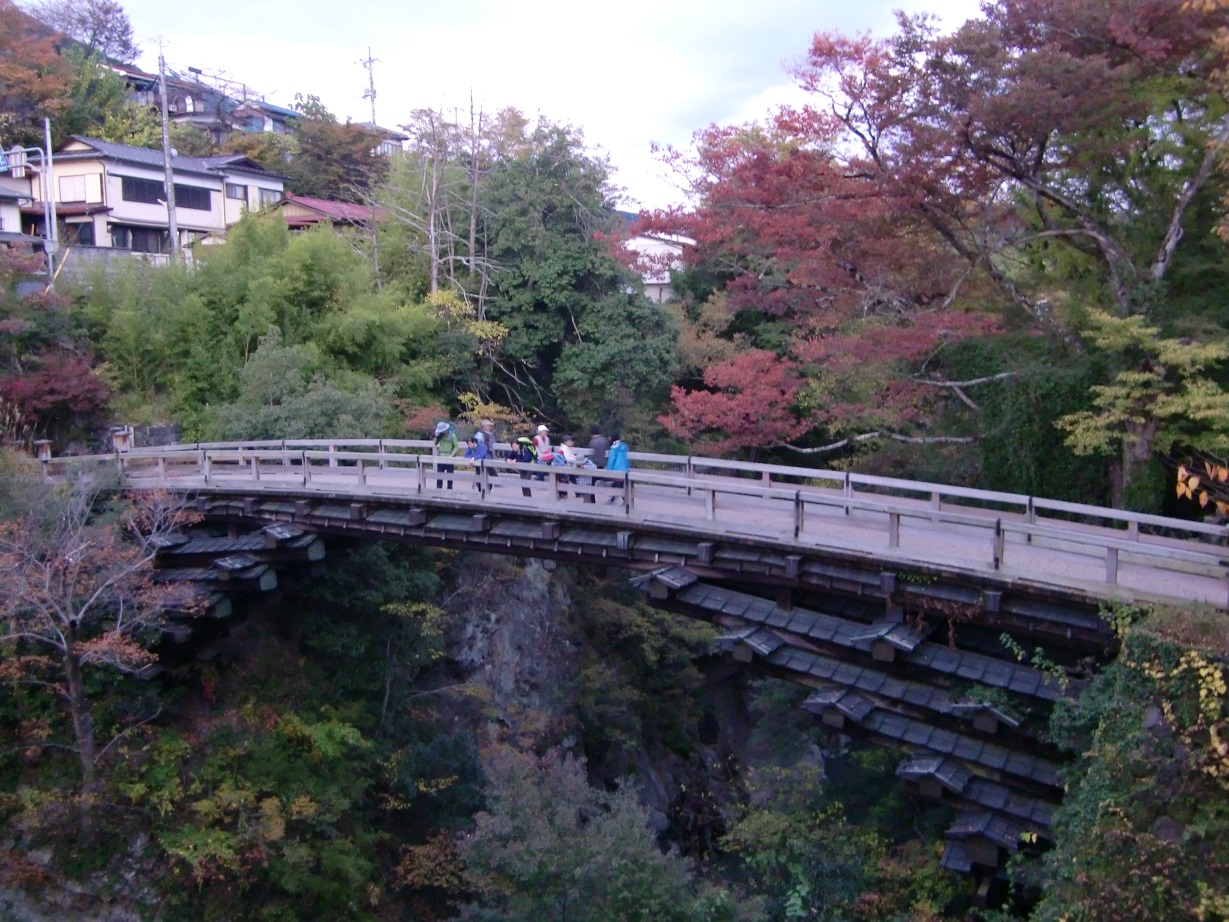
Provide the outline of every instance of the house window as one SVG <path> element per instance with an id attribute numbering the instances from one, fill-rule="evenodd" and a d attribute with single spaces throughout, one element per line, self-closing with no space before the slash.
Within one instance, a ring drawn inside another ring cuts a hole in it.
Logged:
<path id="1" fill-rule="evenodd" d="M 241 200 L 246 202 L 248 191 L 246 185 L 231 183 L 225 183 L 225 194 L 227 199 Z"/>
<path id="2" fill-rule="evenodd" d="M 95 242 L 93 221 L 82 223 L 75 223 L 66 225 L 61 233 L 61 241 L 71 245 L 94 246 Z"/>
<path id="3" fill-rule="evenodd" d="M 61 202 L 86 202 L 86 176 L 81 176 L 62 176 L 58 178 L 59 192 L 59 198 Z"/>
<path id="4" fill-rule="evenodd" d="M 276 204 L 282 197 L 281 191 L 272 189 L 259 188 L 259 204 L 262 208 Z"/>
<path id="5" fill-rule="evenodd" d="M 169 248 L 169 236 L 167 230 L 120 225 L 111 225 L 112 247 L 130 250 L 134 252 L 151 253 L 166 253 Z"/>
<path id="6" fill-rule="evenodd" d="M 212 209 L 211 191 L 204 188 L 183 185 L 176 183 L 174 189 L 176 204 L 177 208 L 208 211 Z"/>
<path id="7" fill-rule="evenodd" d="M 148 228 L 131 228 L 131 248 L 134 252 L 153 253 L 164 253 L 168 251 L 168 233 L 163 230 Z"/>
<path id="8" fill-rule="evenodd" d="M 124 176 L 122 180 L 122 186 L 121 193 L 124 201 L 153 204 L 165 203 L 166 195 L 164 183 L 154 180 Z"/>

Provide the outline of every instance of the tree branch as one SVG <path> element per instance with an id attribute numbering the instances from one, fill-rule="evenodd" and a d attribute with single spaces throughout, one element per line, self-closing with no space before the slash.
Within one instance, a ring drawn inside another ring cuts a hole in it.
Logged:
<path id="1" fill-rule="evenodd" d="M 970 444 L 979 440 L 974 436 L 944 436 L 914 437 L 888 431 L 877 431 L 879 430 L 845 438 L 827 445 L 807 448 L 783 442 L 776 443 L 770 447 L 787 449 L 800 454 L 819 454 L 831 452 L 856 444 L 880 438 L 884 438 L 911 444 Z"/>
<path id="2" fill-rule="evenodd" d="M 1175 251 L 1184 233 L 1181 223 L 1187 207 L 1206 182 L 1225 142 L 1223 127 L 1220 135 L 1209 145 L 1199 169 L 1196 173 L 1185 185 L 1175 204 L 1165 236 L 1151 267 L 1150 276 L 1154 282 L 1160 281 L 1164 276 Z"/>

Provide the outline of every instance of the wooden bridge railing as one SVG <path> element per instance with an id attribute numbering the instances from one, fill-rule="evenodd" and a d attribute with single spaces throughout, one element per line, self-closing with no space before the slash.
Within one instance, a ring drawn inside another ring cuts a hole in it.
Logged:
<path id="1" fill-rule="evenodd" d="M 1078 577 L 1053 571 L 1027 574 L 1032 581 L 1085 585 L 1090 579 L 1087 562 L 1096 561 L 1096 580 L 1107 587 L 1120 586 L 1123 566 L 1145 567 L 1159 578 L 1140 594 L 1210 601 L 1224 607 L 1229 566 L 1228 530 L 1223 526 L 1013 494 L 852 473 L 663 454 L 631 453 L 633 471 L 621 473 L 498 461 L 474 462 L 431 455 L 430 440 L 305 440 L 188 444 L 109 455 L 54 459 L 44 462 L 49 478 L 72 468 L 114 464 L 134 485 L 237 486 L 270 491 L 289 487 L 391 496 L 409 493 L 477 504 L 550 506 L 592 496 L 593 505 L 571 506 L 572 512 L 678 524 L 718 536 L 751 535 L 804 545 L 828 545 L 978 570 L 1013 570 L 1038 564 L 1026 551 L 1046 551 L 1065 561 L 1086 560 Z M 592 478 L 592 487 L 570 482 L 577 476 Z M 1107 597 L 1121 598 L 1130 593 L 1106 592 Z"/>

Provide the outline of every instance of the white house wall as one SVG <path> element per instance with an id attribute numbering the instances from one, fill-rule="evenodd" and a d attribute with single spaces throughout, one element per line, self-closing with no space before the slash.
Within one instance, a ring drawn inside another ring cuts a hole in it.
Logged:
<path id="1" fill-rule="evenodd" d="M 271 202 L 280 199 L 284 192 L 284 182 L 266 177 L 258 177 L 236 171 L 225 174 L 223 189 L 227 183 L 245 186 L 246 196 L 243 200 L 224 197 L 225 223 L 227 227 L 237 222 L 246 211 L 257 212 L 269 203 L 262 203 L 260 191 L 265 190 L 267 200 Z"/>
<path id="2" fill-rule="evenodd" d="M 0 193 L 5 193 L 0 199 L 0 230 L 14 233 L 22 231 L 22 221 L 19 202 L 7 196 L 12 195 L 27 198 L 32 196 L 29 179 L 14 179 L 5 174 L 0 174 Z"/>
<path id="3" fill-rule="evenodd" d="M 123 176 L 165 182 L 165 172 L 127 164 L 114 166 L 108 171 L 106 183 L 106 202 L 112 208 L 108 219 L 113 223 L 128 223 L 166 228 L 168 224 L 167 207 L 163 204 L 150 204 L 123 200 L 122 181 Z M 222 200 L 223 191 L 221 181 L 201 176 L 180 174 L 174 177 L 176 184 L 210 190 L 210 211 L 176 207 L 177 222 L 180 230 L 206 231 L 222 231 L 226 225 Z"/>

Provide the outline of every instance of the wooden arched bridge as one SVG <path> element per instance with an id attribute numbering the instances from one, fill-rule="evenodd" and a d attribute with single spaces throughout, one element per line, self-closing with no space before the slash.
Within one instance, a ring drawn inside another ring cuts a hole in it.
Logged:
<path id="1" fill-rule="evenodd" d="M 1115 603 L 1229 607 L 1229 532 L 1225 527 L 1039 498 L 850 473 L 632 452 L 632 471 L 620 473 L 434 457 L 427 440 L 285 441 L 174 446 L 44 462 L 48 478 L 57 479 L 73 468 L 114 467 L 133 488 L 161 488 L 188 493 L 207 520 L 227 524 L 228 538 L 188 539 L 166 550 L 164 565 L 182 577 L 209 580 L 215 589 L 268 586 L 271 563 L 320 555 L 318 535 L 395 540 L 460 549 L 556 559 L 642 571 L 634 581 L 658 604 L 708 620 L 722 629 L 716 645 L 740 661 L 812 689 L 804 705 L 827 725 L 905 752 L 898 774 L 922 793 L 951 802 L 961 811 L 949 832 L 945 865 L 993 878 L 1006 854 L 1046 838 L 1062 789 L 1061 766 L 1072 757 L 1039 738 L 1052 702 L 1076 692 L 1095 664 L 1114 654 L 1117 637 L 1101 610 Z"/>

